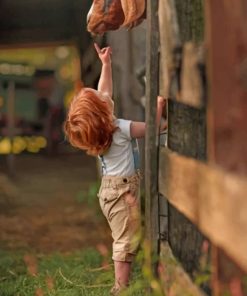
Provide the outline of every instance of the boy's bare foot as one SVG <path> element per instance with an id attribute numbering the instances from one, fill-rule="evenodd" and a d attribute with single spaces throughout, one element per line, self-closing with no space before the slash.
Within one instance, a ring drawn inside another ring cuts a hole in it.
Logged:
<path id="1" fill-rule="evenodd" d="M 116 296 L 121 294 L 121 292 L 122 292 L 128 287 L 126 286 L 121 285 L 118 283 L 116 284 L 112 287 L 110 291 L 110 295 Z"/>

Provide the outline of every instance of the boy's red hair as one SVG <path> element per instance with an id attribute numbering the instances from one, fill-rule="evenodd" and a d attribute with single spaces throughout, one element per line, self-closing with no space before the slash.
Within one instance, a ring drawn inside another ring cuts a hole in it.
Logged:
<path id="1" fill-rule="evenodd" d="M 96 156 L 104 153 L 110 146 L 112 141 L 112 137 L 116 127 L 114 124 L 112 111 L 107 103 L 99 98 L 93 90 L 87 89 L 82 89 L 72 101 L 68 112 L 64 127 L 65 133 L 72 146 L 82 149 L 87 151 L 88 154 Z"/>

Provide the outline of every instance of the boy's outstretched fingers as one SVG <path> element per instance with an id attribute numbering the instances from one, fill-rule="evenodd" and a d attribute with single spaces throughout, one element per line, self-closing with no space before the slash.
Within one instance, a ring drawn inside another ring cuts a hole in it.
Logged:
<path id="1" fill-rule="evenodd" d="M 101 49 L 96 42 L 95 44 L 94 42 L 94 46 L 99 58 L 103 64 L 109 64 L 111 61 L 111 57 L 112 51 L 111 47 L 105 47 Z"/>
<path id="2" fill-rule="evenodd" d="M 100 48 L 97 43 L 94 43 L 94 46 L 98 54 L 98 55 L 103 54 L 106 52 L 110 54 L 112 54 L 112 50 L 111 47 L 107 46 L 109 47 L 105 47 L 101 49 Z"/>
<path id="3" fill-rule="evenodd" d="M 98 54 L 102 53 L 101 52 L 101 50 L 97 43 L 94 43 L 94 46 Z"/>

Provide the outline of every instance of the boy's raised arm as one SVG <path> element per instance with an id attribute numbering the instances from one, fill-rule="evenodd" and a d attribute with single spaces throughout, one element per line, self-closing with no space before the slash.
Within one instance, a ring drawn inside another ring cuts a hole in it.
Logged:
<path id="1" fill-rule="evenodd" d="M 98 85 L 98 91 L 109 96 L 111 98 L 112 98 L 113 90 L 112 73 L 111 60 L 111 55 L 112 51 L 110 47 L 107 47 L 100 49 L 98 45 L 95 43 L 94 45 L 100 59 L 102 63 L 102 66 L 101 73 Z"/>

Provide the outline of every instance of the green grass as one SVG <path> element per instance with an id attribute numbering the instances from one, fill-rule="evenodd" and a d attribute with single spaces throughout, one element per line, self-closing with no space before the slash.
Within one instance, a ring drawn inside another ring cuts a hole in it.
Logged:
<path id="1" fill-rule="evenodd" d="M 110 265 L 107 270 L 101 268 L 103 257 L 96 250 L 90 249 L 82 251 L 75 252 L 68 255 L 57 254 L 45 255 L 29 254 L 32 258 L 36 258 L 35 269 L 36 267 L 36 276 L 27 271 L 30 264 L 26 264 L 24 258 L 27 253 L 19 252 L 13 252 L 0 250 L 0 296 L 7 296 L 76 296 L 83 295 L 87 296 L 100 295 L 100 296 L 109 295 L 109 291 L 114 281 L 113 274 L 113 266 L 110 257 L 108 261 Z M 131 287 L 124 293 L 125 296 L 130 295 L 146 295 L 145 288 L 145 280 L 142 275 L 141 266 L 141 262 L 136 262 L 132 277 Z"/>
<path id="2" fill-rule="evenodd" d="M 96 249 L 88 249 L 70 253 L 66 255 L 58 253 L 54 254 L 39 254 L 29 251 L 9 251 L 0 249 L 0 296 L 98 296 L 109 296 L 109 292 L 114 282 L 114 276 L 113 263 L 111 258 L 103 257 Z M 152 276 L 145 266 L 147 259 L 145 256 L 145 247 L 143 246 L 135 261 L 131 278 L 130 287 L 120 296 L 125 296 L 162 295 L 157 287 L 157 282 L 153 280 Z M 78 192 L 76 198 L 77 202 L 86 204 L 87 206 L 97 210 L 95 216 L 101 217 L 101 215 L 97 215 L 99 211 L 97 193 L 99 187 L 99 183 L 92 183 L 87 190 Z M 147 288 L 150 284 L 156 292 L 151 293 Z M 102 263 L 109 264 L 107 269 L 102 268 Z M 30 266 L 34 268 L 33 275 L 30 271 Z M 25 259 L 28 254 L 29 262 Z"/>

